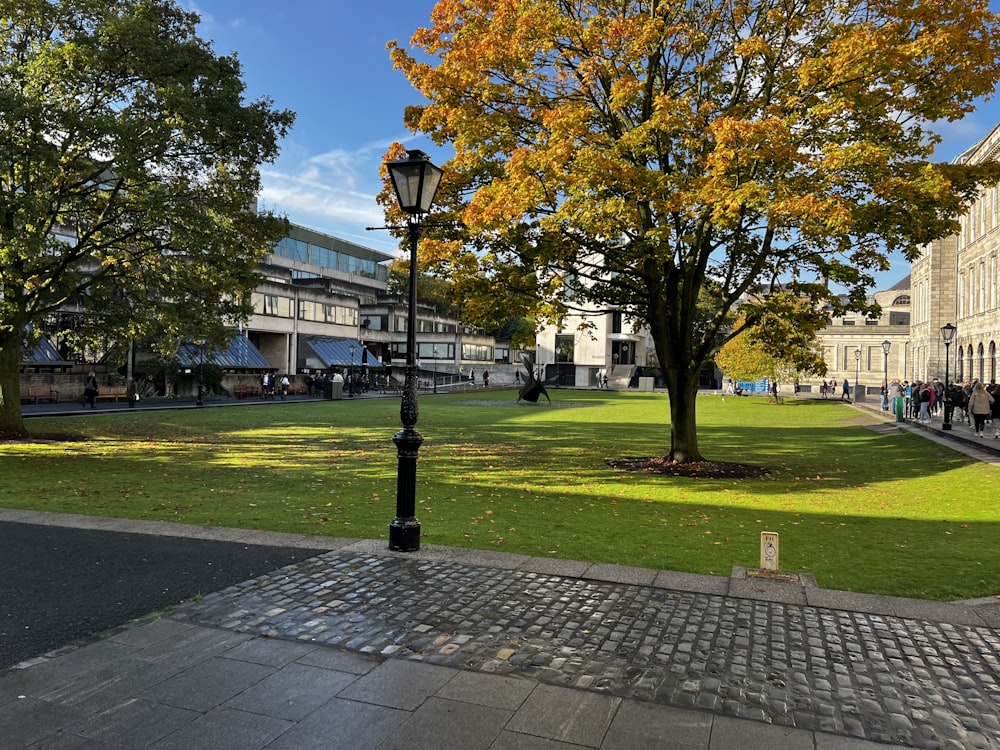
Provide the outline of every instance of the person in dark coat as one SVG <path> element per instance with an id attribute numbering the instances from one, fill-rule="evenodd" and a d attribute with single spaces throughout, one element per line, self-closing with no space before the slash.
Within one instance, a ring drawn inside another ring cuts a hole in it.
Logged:
<path id="1" fill-rule="evenodd" d="M 85 407 L 89 404 L 90 408 L 95 408 L 96 398 L 99 392 L 98 384 L 97 382 L 95 373 L 91 372 L 88 376 L 85 384 L 83 404 Z"/>

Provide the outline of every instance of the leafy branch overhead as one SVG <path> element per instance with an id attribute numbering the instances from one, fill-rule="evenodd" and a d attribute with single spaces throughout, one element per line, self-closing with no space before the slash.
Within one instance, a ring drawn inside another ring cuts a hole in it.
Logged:
<path id="1" fill-rule="evenodd" d="M 923 244 L 954 232 L 961 209 L 985 185 L 1000 179 L 1000 167 L 933 164 L 931 158 L 938 138 L 927 124 L 964 116 L 978 97 L 992 93 L 1000 75 L 1000 24 L 984 0 L 925 0 L 896 4 L 712 0 L 439 0 L 427 27 L 416 30 L 409 48 L 391 42 L 392 59 L 428 101 L 405 112 L 409 127 L 455 149 L 441 210 L 459 213 L 469 233 L 427 245 L 437 267 L 489 278 L 482 291 L 516 300 L 536 297 L 534 313 L 556 318 L 575 307 L 624 311 L 648 328 L 671 395 L 671 458 L 699 459 L 694 407 L 699 373 L 724 340 L 734 310 L 750 291 L 774 281 L 820 305 L 834 303 L 831 284 L 855 306 L 863 305 L 875 271 L 886 270 L 892 251 L 913 259 Z M 707 319 L 698 312 L 705 288 L 718 305 Z"/>
<path id="2" fill-rule="evenodd" d="M 95 335 L 153 339 L 166 352 L 184 337 L 214 339 L 228 326 L 249 315 L 249 295 L 258 283 L 257 263 L 286 230 L 285 220 L 255 210 L 260 184 L 259 165 L 277 158 L 279 143 L 295 119 L 292 112 L 275 109 L 269 99 L 245 102 L 240 63 L 235 56 L 218 56 L 196 33 L 198 17 L 169 0 L 0 0 L 0 143 L 5 157 L 0 162 L 0 430 L 23 429 L 16 395 L 24 332 L 37 333 L 46 315 L 65 309 L 82 312 L 88 327 L 72 332 L 82 338 Z"/>

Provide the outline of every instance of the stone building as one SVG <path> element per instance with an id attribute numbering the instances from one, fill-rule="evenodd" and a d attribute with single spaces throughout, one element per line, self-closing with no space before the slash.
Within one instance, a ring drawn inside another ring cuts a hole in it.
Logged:
<path id="1" fill-rule="evenodd" d="M 910 339 L 914 352 L 913 377 L 924 378 L 935 377 L 944 378 L 945 349 L 941 335 L 941 327 L 951 322 L 958 328 L 950 348 L 949 375 L 954 381 L 977 379 L 988 383 L 996 380 L 996 343 L 1000 337 L 1000 312 L 997 288 L 997 261 L 1000 239 L 1000 187 L 985 187 L 961 221 L 961 228 L 958 234 L 930 244 L 912 265 L 913 306 Z M 996 160 L 1000 154 L 1000 124 L 982 140 L 957 157 L 955 163 L 978 164 Z"/>
<path id="2" fill-rule="evenodd" d="M 884 311 L 878 320 L 864 320 L 857 315 L 835 319 L 820 337 L 830 377 L 852 379 L 853 372 L 864 389 L 877 391 L 887 369 L 889 378 L 927 381 L 937 379 L 995 381 L 997 376 L 996 349 L 1000 334 L 1000 310 L 997 286 L 997 259 L 1000 248 L 1000 187 L 985 187 L 960 221 L 960 232 L 927 245 L 919 258 L 912 263 L 910 276 L 891 288 L 873 295 Z M 1000 156 L 1000 124 L 989 135 L 956 158 L 955 163 L 976 164 L 994 161 Z M 944 346 L 941 328 L 949 324 L 958 327 L 952 344 Z M 887 363 L 881 345 L 884 340 L 890 343 Z M 807 380 L 812 386 L 821 379 Z"/>

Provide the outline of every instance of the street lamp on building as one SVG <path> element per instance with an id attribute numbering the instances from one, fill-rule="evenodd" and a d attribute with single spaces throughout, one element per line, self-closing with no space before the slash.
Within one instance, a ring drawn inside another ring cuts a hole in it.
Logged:
<path id="1" fill-rule="evenodd" d="M 855 349 L 856 367 L 856 374 L 854 384 L 855 401 L 859 401 L 859 374 L 862 351 L 860 347 Z"/>
<path id="2" fill-rule="evenodd" d="M 945 349 L 945 372 L 944 395 L 944 414 L 943 418 L 942 429 L 947 431 L 952 429 L 951 418 L 952 407 L 950 397 L 949 366 L 950 361 L 949 352 L 949 348 L 954 338 L 957 328 L 954 324 L 949 323 L 941 328 L 942 339 Z"/>
<path id="3" fill-rule="evenodd" d="M 353 398 L 354 394 L 354 382 L 353 371 L 356 348 L 354 344 L 349 344 L 350 358 L 350 365 L 348 377 L 348 387 L 349 397 Z"/>
<path id="4" fill-rule="evenodd" d="M 882 393 L 883 404 L 882 405 L 883 410 L 888 410 L 888 357 L 891 346 L 891 342 L 885 339 L 881 344 L 884 355 L 884 379 Z"/>
<path id="5" fill-rule="evenodd" d="M 418 551 L 420 544 L 420 525 L 415 516 L 416 492 L 416 464 L 423 437 L 415 428 L 418 418 L 416 358 L 416 333 L 417 249 L 421 226 L 419 217 L 429 211 L 444 172 L 431 163 L 428 156 L 421 151 L 408 150 L 405 158 L 394 160 L 386 164 L 397 198 L 400 209 L 408 215 L 406 227 L 409 242 L 410 264 L 406 360 L 404 384 L 400 413 L 403 428 L 393 436 L 398 453 L 396 515 L 389 528 L 389 550 Z"/>

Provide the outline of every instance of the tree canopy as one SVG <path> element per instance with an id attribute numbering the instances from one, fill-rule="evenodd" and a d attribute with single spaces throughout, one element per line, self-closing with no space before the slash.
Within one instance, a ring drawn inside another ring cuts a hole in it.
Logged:
<path id="1" fill-rule="evenodd" d="M 648 327 L 670 392 L 671 442 L 668 455 L 677 461 L 699 460 L 695 405 L 699 371 L 721 345 L 735 305 L 761 281 L 781 280 L 785 289 L 819 303 L 840 305 L 829 284 L 847 292 L 848 305 L 863 306 L 875 271 L 886 270 L 893 251 L 913 258 L 921 245 L 955 231 L 956 217 L 982 184 L 997 181 L 998 169 L 932 163 L 935 121 L 960 119 L 978 97 L 991 94 L 1000 74 L 1000 25 L 984 0 L 913 0 L 907 3 L 803 0 L 439 0 L 426 27 L 414 32 L 410 50 L 391 42 L 391 58 L 429 102 L 406 110 L 407 125 L 456 150 L 447 168 L 443 210 L 459 212 L 469 231 L 463 236 L 427 240 L 422 248 L 428 263 L 488 279 L 495 297 L 538 298 L 535 313 L 557 319 L 571 306 L 625 310 Z M 698 304 L 706 290 L 718 307 L 708 321 L 698 317 Z"/>
<path id="2" fill-rule="evenodd" d="M 56 310 L 79 310 L 90 329 L 125 338 L 150 338 L 167 351 L 183 338 L 207 340 L 220 337 L 223 326 L 249 314 L 249 293 L 256 285 L 258 260 L 286 229 L 282 219 L 256 211 L 260 164 L 272 160 L 295 115 L 275 108 L 269 99 L 245 102 L 240 63 L 235 56 L 218 56 L 196 33 L 197 16 L 178 7 L 172 0 L 0 0 L 0 263 L 0 431 L 23 431 L 17 388 L 24 346 L 39 334 L 41 321 Z"/>

